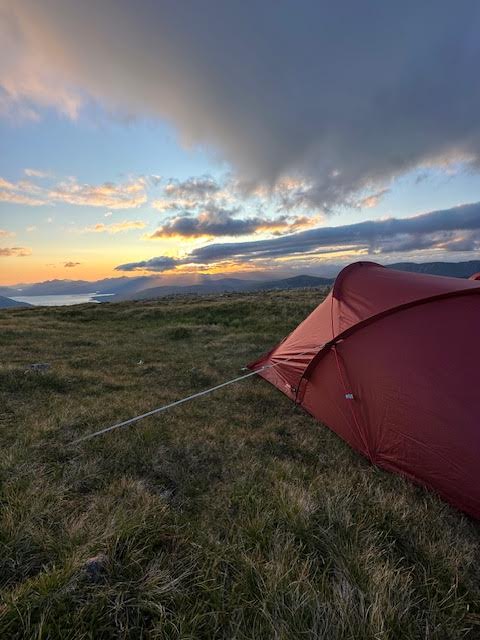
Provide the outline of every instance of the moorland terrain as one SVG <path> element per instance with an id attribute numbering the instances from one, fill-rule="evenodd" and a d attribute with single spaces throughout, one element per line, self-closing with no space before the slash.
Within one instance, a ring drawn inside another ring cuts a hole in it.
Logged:
<path id="1" fill-rule="evenodd" d="M 324 426 L 316 422 L 264 380 L 253 378 L 134 425 L 71 447 L 75 438 L 239 375 L 243 366 L 285 336 L 320 302 L 325 292 L 318 289 L 165 298 L 154 301 L 1 310 L 0 320 L 0 637 L 12 639 L 75 640 L 91 638 L 221 639 L 447 639 L 480 638 L 480 533 L 478 524 L 423 489 L 372 466 Z M 47 370 L 29 368 L 33 363 L 49 363 Z"/>

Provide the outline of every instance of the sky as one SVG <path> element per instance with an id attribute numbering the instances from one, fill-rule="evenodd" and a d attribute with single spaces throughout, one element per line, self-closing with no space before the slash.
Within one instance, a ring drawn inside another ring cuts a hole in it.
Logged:
<path id="1" fill-rule="evenodd" d="M 473 0 L 387 3 L 379 0 L 327 0 L 228 1 L 88 0 L 0 0 L 0 285 L 58 279 L 86 279 L 151 274 L 170 282 L 191 282 L 204 276 L 281 277 L 303 273 L 326 275 L 354 260 L 373 260 L 385 264 L 402 261 L 460 261 L 480 258 L 480 4 Z"/>

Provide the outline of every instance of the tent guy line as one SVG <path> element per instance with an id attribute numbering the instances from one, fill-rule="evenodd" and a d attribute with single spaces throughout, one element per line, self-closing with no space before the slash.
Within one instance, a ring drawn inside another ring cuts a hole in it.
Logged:
<path id="1" fill-rule="evenodd" d="M 480 308 L 480 282 L 474 278 L 467 280 L 392 270 L 371 262 L 357 262 L 345 267 L 337 277 L 330 292 L 320 305 L 274 348 L 246 367 L 249 372 L 215 386 L 75 440 L 72 445 L 133 423 L 258 374 L 271 383 L 320 422 L 328 427 L 376 466 L 401 475 L 437 493 L 456 507 L 476 518 L 480 518 L 480 480 L 478 466 L 480 443 L 478 428 L 480 401 L 477 386 L 480 345 L 477 339 Z"/>
<path id="2" fill-rule="evenodd" d="M 167 404 L 132 418 L 83 436 L 70 442 L 69 445 L 74 445 L 125 426 L 132 424 L 150 416 L 158 414 L 174 407 L 195 399 L 209 394 L 215 391 L 253 376 L 257 375 L 267 369 L 271 369 L 288 362 L 295 357 L 305 355 L 313 351 L 317 352 L 326 346 L 327 342 L 318 346 L 313 347 L 299 354 L 296 353 L 291 357 L 272 364 L 263 366 L 260 368 L 217 385 L 173 402 Z"/>

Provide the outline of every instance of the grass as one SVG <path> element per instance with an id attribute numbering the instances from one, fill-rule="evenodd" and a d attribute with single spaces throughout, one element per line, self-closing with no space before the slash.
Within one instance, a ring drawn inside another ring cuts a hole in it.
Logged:
<path id="1" fill-rule="evenodd" d="M 54 640 L 110 639 L 349 639 L 356 640 L 480 638 L 480 562 L 479 525 L 419 487 L 375 468 L 263 380 L 253 378 L 157 417 L 73 447 L 67 445 L 74 438 L 238 375 L 242 366 L 282 338 L 321 301 L 321 293 L 314 289 L 201 298 L 175 298 L 150 302 L 9 310 L 0 312 L 0 637 Z M 48 373 L 24 372 L 34 361 L 51 363 Z"/>

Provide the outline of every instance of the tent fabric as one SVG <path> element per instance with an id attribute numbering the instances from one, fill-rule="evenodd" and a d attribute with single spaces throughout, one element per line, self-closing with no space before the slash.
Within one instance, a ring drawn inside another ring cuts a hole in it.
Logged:
<path id="1" fill-rule="evenodd" d="M 396 271 L 371 262 L 356 262 L 342 270 L 325 300 L 287 337 L 269 352 L 248 366 L 252 371 L 271 364 L 276 366 L 258 372 L 265 378 L 379 467 L 401 474 L 435 491 L 452 504 L 475 517 L 480 519 L 480 395 L 478 391 L 480 304 L 480 281 Z"/>

